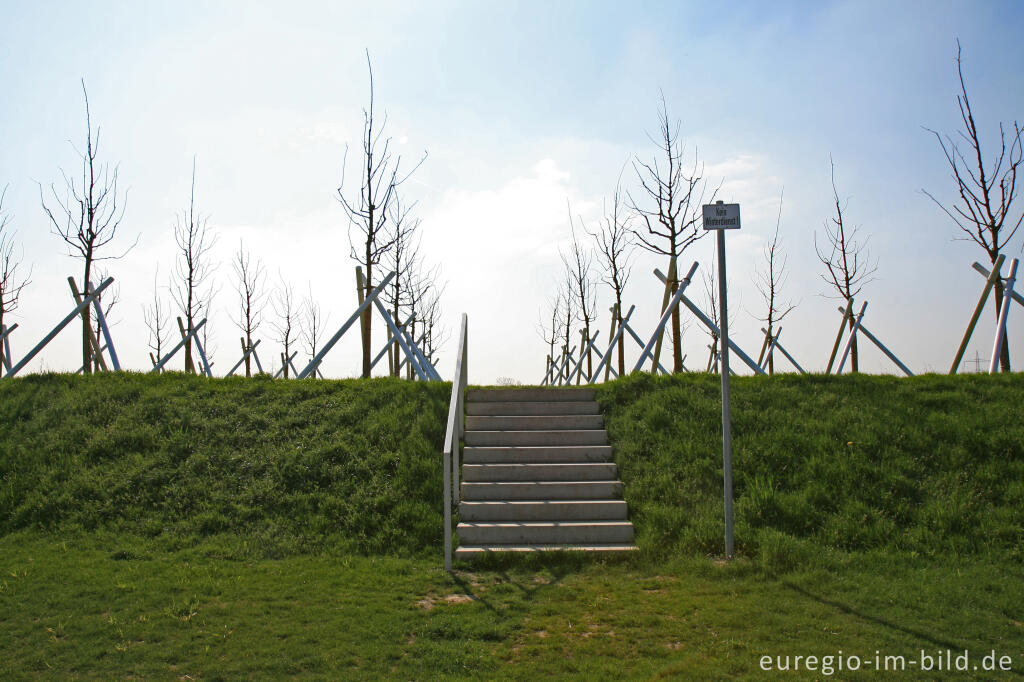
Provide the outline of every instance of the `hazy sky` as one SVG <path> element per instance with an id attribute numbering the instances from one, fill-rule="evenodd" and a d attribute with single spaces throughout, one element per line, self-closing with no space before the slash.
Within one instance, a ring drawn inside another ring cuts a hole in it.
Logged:
<path id="1" fill-rule="evenodd" d="M 811 242 L 833 211 L 828 159 L 831 154 L 848 225 L 860 226 L 879 269 L 863 295 L 870 302 L 864 323 L 915 371 L 946 371 L 984 282 L 969 265 L 985 257 L 920 190 L 952 202 L 956 189 L 930 128 L 954 135 L 959 128 L 955 55 L 959 36 L 971 100 L 988 150 L 995 150 L 999 122 L 1024 119 L 1024 5 L 1017 2 L 856 2 L 825 3 L 373 2 L 0 3 L 1 185 L 9 185 L 4 205 L 33 270 L 12 337 L 14 356 L 21 356 L 73 307 L 65 277 L 81 273 L 40 209 L 39 189 L 77 172 L 85 131 L 80 79 L 85 78 L 102 161 L 118 165 L 128 204 L 118 244 L 139 243 L 124 259 L 106 264 L 121 288 L 113 339 L 124 365 L 148 368 L 143 307 L 152 296 L 154 276 L 164 298 L 175 255 L 174 215 L 187 205 L 193 155 L 198 206 L 217 237 L 218 287 L 211 318 L 217 374 L 226 371 L 238 357 L 235 284 L 230 261 L 241 239 L 277 282 L 279 274 L 303 294 L 310 289 L 337 328 L 356 306 L 345 215 L 336 199 L 346 143 L 358 147 L 368 90 L 365 49 L 372 55 L 378 109 L 387 111 L 387 132 L 408 165 L 427 151 L 428 159 L 403 189 L 406 200 L 417 201 L 427 261 L 440 264 L 445 281 L 444 318 L 452 333 L 438 367 L 450 377 L 459 314 L 470 315 L 470 381 L 489 384 L 502 375 L 530 383 L 541 380 L 546 350 L 535 329 L 562 272 L 558 253 L 568 240 L 567 202 L 588 226 L 594 226 L 625 162 L 652 157 L 660 88 L 691 155 L 695 149 L 721 198 L 742 206 L 743 230 L 727 235 L 734 340 L 756 354 L 763 304 L 753 282 L 766 238 L 774 229 L 783 187 L 781 234 L 790 269 L 782 295 L 799 305 L 783 323 L 782 342 L 806 368 L 824 369 L 839 320 Z M 666 263 L 638 250 L 626 296 L 641 336 L 651 333 L 662 294 L 651 270 Z M 80 361 L 80 333 L 74 325 L 49 346 L 29 369 L 75 369 Z M 359 334 L 354 327 L 324 363 L 328 376 L 357 375 Z M 687 365 L 704 367 L 709 338 L 688 315 Z M 968 353 L 991 353 L 994 313 L 988 309 Z M 1024 310 L 1016 305 L 1010 320 L 1013 357 L 1024 357 Z M 713 265 L 713 240 L 705 238 L 683 256 L 705 271 Z M 879 352 L 865 346 L 862 368 L 874 372 L 894 370 Z M 267 323 L 260 332 L 264 359 L 280 349 Z M 610 291 L 601 289 L 599 326 L 607 336 Z M 636 192 L 635 174 L 627 166 L 623 186 Z M 1020 255 L 1022 234 L 1009 250 Z M 703 305 L 702 284 L 693 297 Z"/>

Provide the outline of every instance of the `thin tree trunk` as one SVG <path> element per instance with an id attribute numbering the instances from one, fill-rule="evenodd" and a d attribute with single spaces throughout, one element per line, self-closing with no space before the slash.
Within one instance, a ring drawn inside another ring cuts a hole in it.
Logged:
<path id="1" fill-rule="evenodd" d="M 673 373 L 680 373 L 683 371 L 681 337 L 681 327 L 679 306 L 678 305 L 673 309 L 672 316 L 673 354 Z M 678 278 L 672 280 L 671 292 L 674 297 L 677 292 L 679 287 Z"/>
<path id="2" fill-rule="evenodd" d="M 1008 337 L 1005 329 L 1002 336 L 999 363 L 1001 372 L 1010 372 L 1010 359 Z M 995 312 L 997 323 L 1002 306 L 1004 295 L 1004 286 L 1001 277 L 996 279 L 994 287 L 995 293 Z"/>
<path id="3" fill-rule="evenodd" d="M 91 336 L 91 322 L 90 307 L 86 306 L 82 311 L 83 331 L 82 337 L 83 367 L 83 373 L 87 375 L 92 374 L 92 352 L 90 336 Z M 88 284 L 91 274 L 91 259 L 87 258 L 85 263 L 84 274 L 82 289 L 88 296 Z"/>
<path id="4" fill-rule="evenodd" d="M 363 343 L 362 348 L 362 378 L 369 378 L 371 370 L 371 350 L 370 345 L 372 329 L 372 318 L 371 316 L 373 305 L 366 307 L 361 318 L 362 339 Z M 372 290 L 372 273 L 371 252 L 369 242 L 366 251 L 366 272 L 364 282 L 364 299 L 369 296 Z"/>
<path id="5" fill-rule="evenodd" d="M 856 374 L 859 370 L 858 355 L 857 339 L 855 335 L 851 339 L 850 349 L 851 365 L 851 371 Z M 855 325 L 855 321 L 856 315 L 851 315 L 848 321 L 848 326 L 852 336 Z"/>

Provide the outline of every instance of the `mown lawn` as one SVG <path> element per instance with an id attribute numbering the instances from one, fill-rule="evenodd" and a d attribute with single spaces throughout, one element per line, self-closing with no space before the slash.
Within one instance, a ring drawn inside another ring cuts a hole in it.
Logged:
<path id="1" fill-rule="evenodd" d="M 835 555 L 819 567 L 772 575 L 745 558 L 729 564 L 696 558 L 599 562 L 570 558 L 460 568 L 450 577 L 435 560 L 305 554 L 281 559 L 223 560 L 214 546 L 173 553 L 124 544 L 123 540 L 93 535 L 65 540 L 28 533 L 0 538 L 3 575 L 0 586 L 0 673 L 4 679 L 71 678 L 241 679 L 310 676 L 334 679 L 537 678 L 574 679 L 773 677 L 760 668 L 762 656 L 801 655 L 860 657 L 902 655 L 913 678 L 921 652 L 970 651 L 973 665 L 992 650 L 1011 657 L 1017 678 L 1024 667 L 1024 585 L 1015 566 L 898 558 L 881 555 Z M 834 670 L 839 679 L 872 675 L 866 666 L 859 675 Z"/>

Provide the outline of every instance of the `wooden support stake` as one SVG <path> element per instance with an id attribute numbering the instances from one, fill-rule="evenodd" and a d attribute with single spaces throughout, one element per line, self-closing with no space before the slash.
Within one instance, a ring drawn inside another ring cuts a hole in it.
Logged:
<path id="1" fill-rule="evenodd" d="M 182 347 L 184 347 L 189 338 L 193 338 L 206 323 L 205 317 L 194 329 L 188 332 L 186 336 L 179 341 L 160 361 L 150 372 L 159 372 Z"/>
<path id="2" fill-rule="evenodd" d="M 763 329 L 765 336 L 758 358 L 757 362 L 759 366 L 764 366 L 764 361 L 765 353 L 770 342 L 772 338 L 771 334 Z"/>
<path id="3" fill-rule="evenodd" d="M 370 305 L 394 277 L 396 273 L 392 271 L 370 294 L 366 299 L 361 301 L 358 308 L 324 346 L 300 374 L 297 378 L 305 378 L 317 368 L 327 354 L 350 327 Z M 361 274 L 361 269 L 356 271 Z"/>
<path id="4" fill-rule="evenodd" d="M 1000 270 L 1005 258 L 1005 254 L 999 254 L 992 270 L 987 276 L 984 288 L 966 330 L 948 374 L 952 375 L 956 373 L 971 337 L 992 289 L 1000 277 Z M 976 270 L 979 264 L 975 264 Z"/>
<path id="5" fill-rule="evenodd" d="M 610 309 L 612 315 L 611 319 L 611 323 L 609 331 L 609 338 L 614 338 L 617 326 L 619 312 L 619 308 L 618 304 L 614 304 Z M 610 361 L 606 366 L 605 371 L 604 381 L 608 382 L 610 373 L 612 369 Z"/>
<path id="6" fill-rule="evenodd" d="M 839 329 L 826 369 L 826 374 L 830 374 L 843 335 L 848 321 L 853 316 L 853 306 L 854 302 L 852 298 L 848 300 L 848 304 L 843 314 L 843 318 L 840 324 Z"/>
<path id="7" fill-rule="evenodd" d="M 673 295 L 671 290 L 672 284 L 677 278 L 677 264 L 674 255 L 670 260 L 668 271 L 668 275 L 664 280 L 664 287 L 663 301 L 661 309 L 663 315 Z M 656 374 L 657 365 L 659 364 L 664 332 L 664 324 L 660 329 L 652 358 L 652 363 L 651 372 Z"/>
<path id="8" fill-rule="evenodd" d="M 1013 299 L 1012 297 L 1019 261 L 1016 257 L 1011 261 L 1010 270 L 1008 276 L 1004 283 L 1004 292 L 1001 309 L 999 314 L 989 373 L 992 374 L 997 371 L 1000 358 L 1000 354 L 1006 334 L 1006 329 L 1010 307 Z"/>
<path id="9" fill-rule="evenodd" d="M 4 369 L 10 369 L 11 365 L 11 354 L 9 342 L 9 336 L 18 326 L 18 322 L 8 328 L 5 324 L 0 330 L 0 339 L 2 339 L 2 352 L 0 352 L 0 358 L 2 358 L 2 364 Z"/>
<path id="10" fill-rule="evenodd" d="M 87 334 L 91 345 L 93 349 L 93 359 L 99 363 L 100 367 L 103 371 L 108 371 L 103 355 L 101 346 L 90 325 Z M 68 277 L 68 282 L 72 291 L 75 302 L 80 305 L 83 299 L 78 289 L 73 277 Z M 84 323 L 85 319 L 85 313 L 88 306 L 86 306 L 81 313 Z"/>
<path id="11" fill-rule="evenodd" d="M 856 338 L 856 335 L 862 323 L 863 317 L 866 311 L 867 301 L 863 301 L 860 310 L 857 315 L 849 335 L 839 364 L 836 371 L 836 375 L 841 374 L 846 360 L 850 353 Z"/>
<path id="12" fill-rule="evenodd" d="M 120 366 L 118 357 L 116 353 L 110 332 L 99 299 L 93 300 L 93 308 L 96 314 L 101 331 L 105 339 L 105 347 L 110 358 L 115 371 L 120 371 Z M 90 291 L 94 288 L 91 280 L 88 284 Z"/>

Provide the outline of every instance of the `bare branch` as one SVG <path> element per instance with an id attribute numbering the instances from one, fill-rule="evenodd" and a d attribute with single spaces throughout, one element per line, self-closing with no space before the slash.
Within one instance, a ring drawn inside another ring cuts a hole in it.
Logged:
<path id="1" fill-rule="evenodd" d="M 401 156 L 391 154 L 390 137 L 383 137 L 387 120 L 386 113 L 379 129 L 375 130 L 373 71 L 368 49 L 366 53 L 369 78 L 369 107 L 363 110 L 362 163 L 360 169 L 360 187 L 350 197 L 345 194 L 345 167 L 347 163 L 347 146 L 343 166 L 341 183 L 337 189 L 337 197 L 342 206 L 348 221 L 348 233 L 351 257 L 363 267 L 365 296 L 374 288 L 374 266 L 379 264 L 382 256 L 393 247 L 398 236 L 389 223 L 395 215 L 391 204 L 396 200 L 397 190 L 426 159 L 426 152 L 408 172 L 401 173 Z M 370 369 L 372 314 L 368 308 L 362 316 L 362 375 L 368 377 Z"/>
<path id="2" fill-rule="evenodd" d="M 21 293 L 26 286 L 31 283 L 32 267 L 29 268 L 29 273 L 23 277 L 19 273 L 23 260 L 23 249 L 19 255 L 15 254 L 14 230 L 9 229 L 10 215 L 3 209 L 3 203 L 6 196 L 6 185 L 0 195 L 0 327 L 4 324 L 5 316 L 17 310 Z"/>
<path id="3" fill-rule="evenodd" d="M 137 244 L 138 240 L 122 252 L 115 255 L 102 255 L 102 250 L 113 242 L 123 219 L 126 205 L 126 192 L 122 196 L 118 189 L 118 166 L 111 167 L 98 161 L 100 133 L 99 127 L 93 135 L 87 92 L 83 78 L 82 85 L 86 117 L 86 143 L 84 151 L 80 151 L 72 144 L 81 161 L 81 184 L 77 182 L 60 169 L 65 188 L 63 199 L 52 183 L 49 187 L 51 196 L 48 201 L 40 183 L 39 188 L 41 205 L 49 221 L 52 233 L 61 238 L 68 247 L 69 255 L 83 260 L 83 275 L 80 289 L 84 292 L 91 277 L 94 262 L 122 258 Z M 91 319 L 89 308 L 82 312 L 83 328 L 83 363 L 86 373 L 91 373 L 92 362 Z"/>

